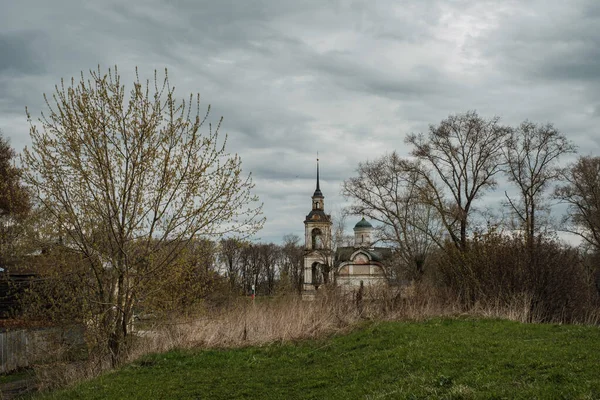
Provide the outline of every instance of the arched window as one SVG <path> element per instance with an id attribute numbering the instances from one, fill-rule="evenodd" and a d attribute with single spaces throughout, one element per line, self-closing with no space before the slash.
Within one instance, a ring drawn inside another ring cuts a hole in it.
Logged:
<path id="1" fill-rule="evenodd" d="M 312 275 L 312 284 L 317 286 L 321 284 L 322 282 L 322 275 L 321 266 L 318 262 L 314 262 L 311 269 Z"/>
<path id="2" fill-rule="evenodd" d="M 312 241 L 312 248 L 315 249 L 321 249 L 323 246 L 322 233 L 320 229 L 316 228 L 311 231 Z"/>

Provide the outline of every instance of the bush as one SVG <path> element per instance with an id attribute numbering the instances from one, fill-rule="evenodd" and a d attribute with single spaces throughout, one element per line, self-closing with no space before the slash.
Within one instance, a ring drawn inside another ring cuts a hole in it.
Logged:
<path id="1" fill-rule="evenodd" d="M 576 249 L 564 246 L 554 239 L 548 238 L 539 238 L 532 248 L 528 248 L 521 236 L 507 236 L 492 232 L 487 234 L 477 236 L 469 242 L 468 251 L 461 252 L 450 243 L 438 256 L 434 266 L 438 284 L 448 289 L 458 297 L 463 304 L 471 307 L 477 304 L 487 306 L 494 304 L 505 305 L 513 303 L 516 298 L 529 298 L 529 314 L 532 319 L 543 322 L 583 322 L 599 305 L 598 294 L 587 277 L 582 258 Z"/>

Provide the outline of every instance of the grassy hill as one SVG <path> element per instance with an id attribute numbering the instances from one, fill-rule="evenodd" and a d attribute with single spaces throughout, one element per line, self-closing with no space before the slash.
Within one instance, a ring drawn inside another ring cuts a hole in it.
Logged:
<path id="1" fill-rule="evenodd" d="M 600 331 L 598 327 L 582 326 L 527 324 L 500 320 L 434 319 L 426 322 L 388 322 L 367 324 L 351 333 L 322 340 L 223 350 L 176 351 L 148 356 L 130 365 L 69 389 L 40 396 L 53 399 L 353 399 L 484 399 L 543 398 L 600 399 Z"/>

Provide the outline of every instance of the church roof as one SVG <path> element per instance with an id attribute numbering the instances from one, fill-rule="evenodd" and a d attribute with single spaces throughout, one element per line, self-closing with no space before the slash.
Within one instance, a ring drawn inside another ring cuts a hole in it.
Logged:
<path id="1" fill-rule="evenodd" d="M 378 262 L 382 262 L 392 256 L 392 252 L 390 248 L 376 247 L 371 249 L 361 248 L 360 250 L 368 254 L 372 260 Z M 335 253 L 335 258 L 336 264 L 343 263 L 341 262 L 349 261 L 352 254 L 356 252 L 360 248 L 350 247 L 338 247 Z"/>
<path id="2" fill-rule="evenodd" d="M 355 225 L 354 229 L 361 228 L 373 228 L 373 227 L 364 217 Z"/>
<path id="3" fill-rule="evenodd" d="M 315 222 L 319 221 L 324 222 L 329 222 L 331 218 L 322 210 L 313 209 L 306 217 L 305 223 L 306 222 Z"/>

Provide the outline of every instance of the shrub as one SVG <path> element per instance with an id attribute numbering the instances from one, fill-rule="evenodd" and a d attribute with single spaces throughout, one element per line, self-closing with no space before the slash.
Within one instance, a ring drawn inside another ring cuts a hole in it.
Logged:
<path id="1" fill-rule="evenodd" d="M 521 236 L 507 236 L 494 232 L 483 235 L 479 235 L 469 242 L 468 251 L 461 251 L 449 244 L 437 258 L 435 265 L 439 284 L 454 293 L 463 304 L 471 307 L 475 305 L 510 304 L 517 298 L 529 298 L 529 318 L 544 322 L 567 322 L 584 321 L 594 309 L 598 307 L 598 295 L 587 277 L 581 256 L 576 249 L 564 246 L 552 238 L 542 237 L 535 242 L 533 248 L 527 247 Z"/>

